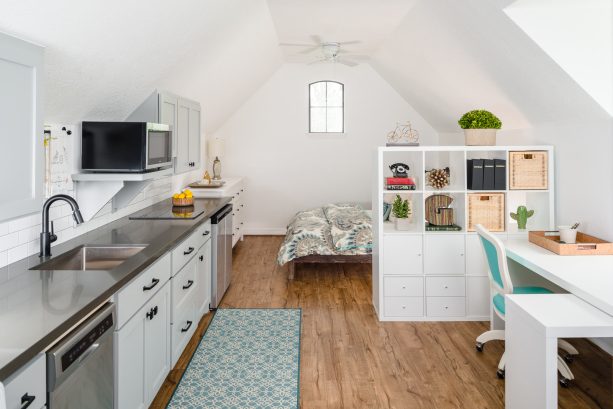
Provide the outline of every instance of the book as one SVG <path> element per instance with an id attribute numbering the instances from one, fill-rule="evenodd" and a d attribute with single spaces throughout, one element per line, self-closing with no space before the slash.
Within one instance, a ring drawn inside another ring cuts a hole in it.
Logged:
<path id="1" fill-rule="evenodd" d="M 416 186 L 414 185 L 388 185 L 387 188 L 387 190 L 416 190 Z"/>
<path id="2" fill-rule="evenodd" d="M 426 232 L 427 231 L 462 231 L 461 227 L 457 225 L 442 226 L 432 225 L 427 223 L 425 227 Z"/>
<path id="3" fill-rule="evenodd" d="M 483 185 L 482 190 L 493 190 L 495 187 L 495 170 L 494 159 L 483 159 Z"/>
<path id="4" fill-rule="evenodd" d="M 470 190 L 483 190 L 483 159 L 471 159 L 467 161 L 467 188 Z"/>
<path id="5" fill-rule="evenodd" d="M 403 178 L 387 177 L 386 180 L 386 184 L 389 185 L 414 185 L 415 183 L 413 178 Z"/>
<path id="6" fill-rule="evenodd" d="M 506 190 L 506 160 L 500 159 L 495 159 L 494 162 L 495 169 L 494 174 L 494 190 Z"/>

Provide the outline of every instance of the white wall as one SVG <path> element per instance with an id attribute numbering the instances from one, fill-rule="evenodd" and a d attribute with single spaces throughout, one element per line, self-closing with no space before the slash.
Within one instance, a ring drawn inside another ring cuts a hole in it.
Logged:
<path id="1" fill-rule="evenodd" d="M 410 120 L 421 135 L 422 144 L 438 144 L 438 136 L 429 124 L 385 81 L 367 63 L 351 68 L 336 64 L 305 65 L 288 63 L 282 66 L 213 136 L 226 139 L 226 154 L 222 161 L 222 175 L 246 176 L 248 191 L 246 198 L 246 233 L 251 234 L 283 234 L 290 217 L 298 211 L 332 202 L 355 201 L 370 205 L 374 148 L 385 144 L 386 134 L 395 127 L 396 122 Z M 308 133 L 308 83 L 326 79 L 339 81 L 345 84 L 345 134 L 329 135 L 312 135 Z"/>

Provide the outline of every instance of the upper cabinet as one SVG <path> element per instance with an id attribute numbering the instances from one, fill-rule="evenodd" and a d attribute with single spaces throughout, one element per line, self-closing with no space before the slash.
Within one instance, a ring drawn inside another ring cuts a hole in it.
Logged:
<path id="1" fill-rule="evenodd" d="M 135 110 L 126 120 L 131 121 L 142 121 L 162 123 L 170 126 L 173 131 L 173 153 L 175 174 L 197 169 L 201 163 L 201 109 L 200 104 L 165 91 L 156 91 Z"/>
<path id="2" fill-rule="evenodd" d="M 4 112 L 0 134 L 0 151 L 5 153 L 4 158 L 0 163 L 0 185 L 4 191 L 0 198 L 0 221 L 17 217 L 40 210 L 44 196 L 44 164 L 42 91 L 44 48 L 13 37 L 0 33 L 0 112 Z"/>

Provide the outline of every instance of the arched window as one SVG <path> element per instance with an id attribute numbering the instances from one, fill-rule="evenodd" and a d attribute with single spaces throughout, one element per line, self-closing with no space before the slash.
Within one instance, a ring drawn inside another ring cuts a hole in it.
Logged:
<path id="1" fill-rule="evenodd" d="M 309 84 L 309 133 L 344 133 L 344 84 L 333 81 L 320 81 Z"/>

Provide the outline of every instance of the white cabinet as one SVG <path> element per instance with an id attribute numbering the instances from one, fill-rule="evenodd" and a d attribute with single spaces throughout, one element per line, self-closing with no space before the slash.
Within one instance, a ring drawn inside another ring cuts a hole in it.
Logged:
<path id="1" fill-rule="evenodd" d="M 453 235 L 437 234 L 425 235 L 424 252 L 424 268 L 426 274 L 439 275 L 463 275 L 465 272 L 465 258 L 464 235 L 460 234 Z"/>
<path id="2" fill-rule="evenodd" d="M 489 315 L 491 307 L 490 286 L 489 277 L 470 276 L 466 278 L 467 288 L 466 288 L 468 300 L 467 307 L 468 308 L 467 315 L 470 316 L 483 317 Z"/>
<path id="3" fill-rule="evenodd" d="M 192 168 L 199 168 L 202 154 L 201 149 L 201 109 L 199 104 L 191 101 L 189 104 L 190 113 L 189 111 L 188 132 L 188 162 Z"/>
<path id="4" fill-rule="evenodd" d="M 159 123 L 165 124 L 169 125 L 173 134 L 172 151 L 172 156 L 177 157 L 177 131 L 176 133 L 177 125 L 178 97 L 172 93 L 162 92 L 159 95 Z"/>
<path id="5" fill-rule="evenodd" d="M 196 304 L 198 316 L 200 317 L 209 312 L 209 308 L 211 300 L 211 270 L 212 266 L 211 241 L 209 240 L 201 248 L 197 256 L 198 262 L 197 275 L 198 285 L 196 289 L 197 293 L 196 300 Z"/>
<path id="6" fill-rule="evenodd" d="M 145 408 L 149 406 L 170 370 L 170 286 L 167 281 L 152 298 L 121 328 L 115 332 L 115 357 L 116 369 L 115 384 L 116 408 Z"/>
<path id="7" fill-rule="evenodd" d="M 386 235 L 384 239 L 383 261 L 385 266 L 385 275 L 419 275 L 423 274 L 422 241 L 422 237 L 417 235 Z"/>
<path id="8" fill-rule="evenodd" d="M 6 409 L 20 409 L 26 407 L 33 409 L 40 409 L 46 406 L 46 358 L 44 353 L 42 353 L 4 382 L 4 386 L 6 395 Z M 4 402 L 0 402 L 1 407 Z"/>
<path id="9" fill-rule="evenodd" d="M 42 97 L 43 65 L 43 48 L 0 32 L 0 110 L 3 114 L 2 119 L 2 131 L 0 135 L 0 151 L 7 153 L 0 162 L 0 185 L 6 194 L 0 195 L 0 221 L 32 213 L 40 210 L 44 194 L 43 126 Z"/>

